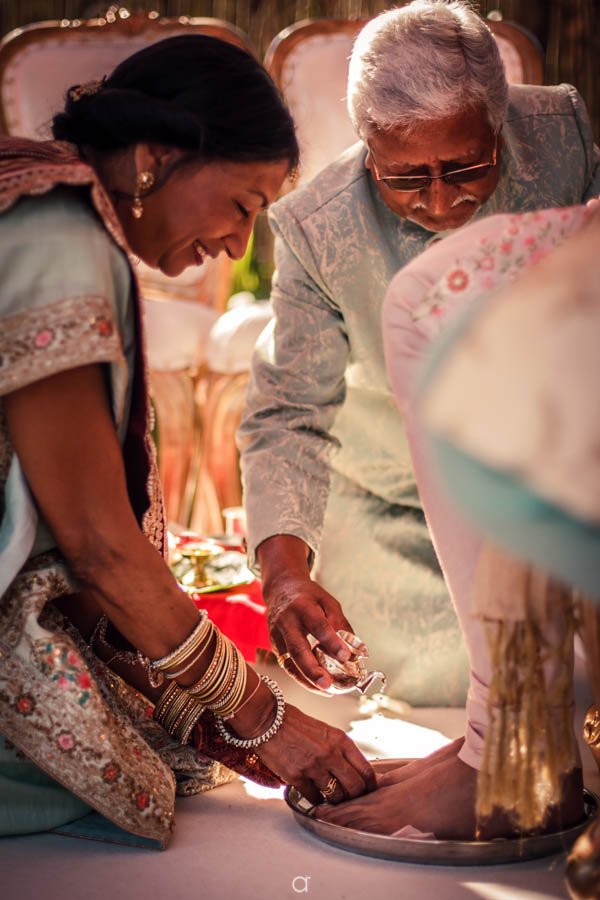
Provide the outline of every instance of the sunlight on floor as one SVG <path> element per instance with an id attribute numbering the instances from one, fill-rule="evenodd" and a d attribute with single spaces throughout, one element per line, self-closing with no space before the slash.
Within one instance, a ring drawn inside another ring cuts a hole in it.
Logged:
<path id="1" fill-rule="evenodd" d="M 462 886 L 472 891 L 476 897 L 486 900 L 520 900 L 553 900 L 554 895 L 558 899 L 563 894 L 550 895 L 546 892 L 542 893 L 536 891 L 524 890 L 521 886 L 517 887 L 506 885 L 471 882 L 463 882 Z"/>
<path id="2" fill-rule="evenodd" d="M 245 791 L 250 796 L 256 799 L 283 799 L 284 787 L 276 788 L 268 788 L 251 781 L 245 777 L 241 777 Z"/>
<path id="3" fill-rule="evenodd" d="M 367 757 L 387 759 L 394 758 L 413 758 L 425 756 L 450 743 L 450 739 L 438 731 L 395 718 L 389 718 L 379 712 L 367 718 L 351 722 L 351 729 L 347 732 L 349 736 L 359 747 Z"/>

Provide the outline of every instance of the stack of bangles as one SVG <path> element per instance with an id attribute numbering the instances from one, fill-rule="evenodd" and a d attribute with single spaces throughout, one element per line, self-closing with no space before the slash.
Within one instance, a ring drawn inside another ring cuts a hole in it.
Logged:
<path id="1" fill-rule="evenodd" d="M 155 705 L 153 717 L 161 726 L 181 743 L 188 741 L 192 731 L 205 709 L 209 709 L 214 713 L 217 730 L 226 742 L 241 748 L 256 747 L 273 737 L 282 724 L 286 703 L 277 684 L 264 675 L 258 679 L 256 686 L 246 699 L 242 700 L 246 689 L 248 669 L 239 650 L 208 618 L 207 610 L 201 610 L 199 622 L 185 641 L 162 659 L 149 661 L 151 668 L 170 682 Z M 235 737 L 225 727 L 224 721 L 232 717 L 251 701 L 264 680 L 276 698 L 276 711 L 274 721 L 262 735 L 248 740 Z M 183 688 L 175 680 L 191 668 L 209 646 L 215 636 L 213 655 L 201 679 L 193 685 Z"/>

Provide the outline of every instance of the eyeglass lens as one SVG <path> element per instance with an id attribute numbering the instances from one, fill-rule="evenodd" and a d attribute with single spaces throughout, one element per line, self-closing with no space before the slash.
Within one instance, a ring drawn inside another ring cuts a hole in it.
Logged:
<path id="1" fill-rule="evenodd" d="M 429 186 L 432 180 L 431 176 L 424 175 L 422 176 L 391 176 L 382 179 L 390 189 L 402 191 L 413 191 L 422 189 Z M 486 176 L 490 168 L 490 164 L 483 164 L 472 169 L 467 169 L 446 173 L 440 176 L 441 180 L 449 184 L 462 184 L 478 180 Z"/>

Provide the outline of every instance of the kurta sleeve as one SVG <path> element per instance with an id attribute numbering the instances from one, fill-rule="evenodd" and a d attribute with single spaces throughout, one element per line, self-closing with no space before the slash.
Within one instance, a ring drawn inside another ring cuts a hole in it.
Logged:
<path id="1" fill-rule="evenodd" d="M 582 201 L 584 202 L 592 198 L 600 196 L 600 148 L 594 144 L 590 120 L 582 97 L 572 85 L 565 85 L 568 91 L 569 98 L 574 110 L 575 117 L 580 134 L 586 157 L 586 186 Z"/>
<path id="2" fill-rule="evenodd" d="M 249 563 L 257 572 L 256 547 L 267 538 L 279 534 L 293 535 L 304 540 L 314 552 L 319 542 L 329 488 L 329 455 L 338 443 L 329 432 L 345 395 L 344 375 L 349 353 L 348 340 L 342 315 L 329 295 L 314 263 L 310 248 L 298 224 L 286 228 L 286 238 L 277 220 L 271 219 L 276 235 L 275 259 L 277 270 L 273 283 L 272 300 L 274 317 L 260 337 L 254 354 L 246 406 L 238 434 L 248 526 Z"/>

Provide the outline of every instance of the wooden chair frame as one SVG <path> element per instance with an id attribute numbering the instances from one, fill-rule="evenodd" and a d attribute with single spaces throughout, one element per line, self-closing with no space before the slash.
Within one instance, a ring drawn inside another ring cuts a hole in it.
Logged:
<path id="1" fill-rule="evenodd" d="M 321 35 L 345 33 L 355 37 L 369 20 L 307 19 L 296 23 L 283 30 L 271 41 L 265 56 L 265 65 L 276 83 L 280 86 L 283 66 L 287 57 L 300 42 L 315 35 Z M 513 45 L 520 58 L 526 84 L 543 84 L 543 53 L 537 38 L 517 23 L 485 19 L 486 24 L 494 35 L 505 39 Z"/>
<path id="2" fill-rule="evenodd" d="M 217 19 L 196 17 L 162 18 L 155 13 L 140 11 L 131 13 L 125 8 L 111 7 L 103 17 L 80 20 L 44 21 L 16 29 L 5 36 L 0 43 L 0 84 L 5 83 L 5 73 L 15 56 L 32 44 L 48 38 L 56 38 L 66 44 L 73 39 L 82 40 L 96 38 L 99 31 L 126 37 L 145 33 L 157 40 L 181 33 L 188 27 L 193 32 L 217 37 L 235 44 L 249 52 L 253 51 L 244 33 L 234 25 Z M 0 132 L 6 134 L 11 133 L 11 124 L 9 112 L 0 106 Z"/>
<path id="3" fill-rule="evenodd" d="M 335 19 L 306 19 L 293 24 L 280 32 L 272 40 L 266 52 L 264 64 L 276 84 L 281 87 L 281 79 L 283 66 L 287 57 L 299 43 L 310 37 L 317 35 L 338 34 L 342 33 L 355 37 L 368 21 L 368 19 L 353 20 Z"/>

